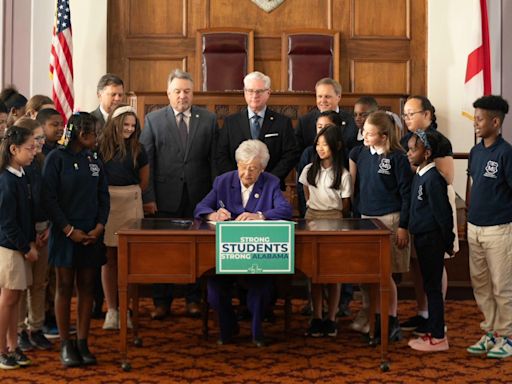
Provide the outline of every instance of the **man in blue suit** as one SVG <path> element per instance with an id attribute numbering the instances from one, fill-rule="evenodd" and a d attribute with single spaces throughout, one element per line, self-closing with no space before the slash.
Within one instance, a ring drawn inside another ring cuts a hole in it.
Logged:
<path id="1" fill-rule="evenodd" d="M 204 109 L 192 105 L 193 97 L 193 82 L 189 73 L 176 69 L 169 75 L 167 93 L 171 105 L 149 113 L 146 117 L 140 139 L 146 150 L 150 166 L 150 182 L 143 195 L 144 211 L 158 217 L 181 218 L 192 217 L 195 206 L 210 191 L 214 175 L 213 152 L 217 130 L 216 115 Z M 155 308 L 151 315 L 153 319 L 162 319 L 168 315 L 173 296 L 172 285 L 155 284 L 153 288 L 153 297 Z M 200 310 L 198 304 L 200 297 L 199 286 L 190 284 L 186 295 L 187 303 L 187 311 L 192 315 L 199 315 Z"/>
<path id="2" fill-rule="evenodd" d="M 248 140 L 239 145 L 235 153 L 237 164 L 237 170 L 225 173 L 215 179 L 212 190 L 208 194 L 196 207 L 194 214 L 195 218 L 212 221 L 233 220 L 237 221 L 290 219 L 292 215 L 292 207 L 284 197 L 280 189 L 280 180 L 275 176 L 264 172 L 270 157 L 269 152 L 265 144 L 258 140 Z M 239 328 L 231 302 L 231 285 L 236 279 L 232 276 L 215 276 L 208 279 L 208 300 L 213 309 L 217 311 L 219 316 L 220 334 L 219 345 L 230 341 L 238 332 Z M 247 296 L 247 306 L 252 315 L 252 330 L 253 342 L 258 346 L 265 345 L 261 323 L 263 316 L 267 308 L 272 301 L 272 276 L 259 276 L 248 276 L 237 280 L 248 289 Z"/>

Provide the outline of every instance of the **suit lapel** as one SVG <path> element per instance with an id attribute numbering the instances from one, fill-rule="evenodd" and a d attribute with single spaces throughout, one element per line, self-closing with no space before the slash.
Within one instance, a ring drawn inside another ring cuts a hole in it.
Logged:
<path id="1" fill-rule="evenodd" d="M 273 111 L 271 110 L 267 107 L 266 112 L 265 110 L 265 115 L 259 137 L 260 141 L 264 141 L 265 135 L 271 128 L 275 118 Z"/>
<path id="2" fill-rule="evenodd" d="M 261 174 L 254 186 L 251 194 L 245 207 L 245 211 L 250 212 L 254 212 L 259 201 L 262 197 L 263 187 L 263 178 Z"/>
<path id="3" fill-rule="evenodd" d="M 246 107 L 239 115 L 239 124 L 242 136 L 242 141 L 248 140 L 252 139 L 248 114 L 248 111 Z"/>
<path id="4" fill-rule="evenodd" d="M 185 158 L 187 158 L 190 149 L 195 136 L 198 130 L 200 115 L 198 111 L 197 112 L 193 106 L 192 106 L 191 110 L 191 114 L 189 122 L 189 128 L 187 144 L 185 152 Z"/>
<path id="5" fill-rule="evenodd" d="M 231 186 L 231 191 L 230 191 L 233 197 L 235 207 L 238 213 L 239 212 L 244 212 L 244 209 L 242 201 L 241 188 L 241 184 L 240 180 L 238 176 L 238 172 L 235 172 L 234 175 Z"/>

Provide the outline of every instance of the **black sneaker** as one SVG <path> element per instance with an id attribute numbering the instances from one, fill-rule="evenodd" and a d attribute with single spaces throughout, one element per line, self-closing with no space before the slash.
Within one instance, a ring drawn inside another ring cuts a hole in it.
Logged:
<path id="1" fill-rule="evenodd" d="M 25 352 L 27 351 L 31 351 L 33 348 L 33 346 L 30 340 L 28 332 L 26 330 L 22 330 L 18 335 L 18 340 L 17 342 L 20 349 Z"/>
<path id="2" fill-rule="evenodd" d="M 324 335 L 323 328 L 323 324 L 322 319 L 316 318 L 315 318 L 311 320 L 310 325 L 305 334 L 306 336 L 317 337 L 321 337 Z"/>
<path id="3" fill-rule="evenodd" d="M 328 319 L 323 322 L 323 333 L 325 336 L 332 337 L 336 337 L 337 335 L 338 330 L 337 329 L 337 323 Z"/>
<path id="4" fill-rule="evenodd" d="M 33 346 L 38 349 L 43 350 L 50 350 L 53 346 L 51 342 L 44 336 L 42 329 L 37 331 L 32 331 L 30 334 L 30 341 Z"/>
<path id="5" fill-rule="evenodd" d="M 427 321 L 427 319 L 419 315 L 418 315 L 411 317 L 404 322 L 400 324 L 400 326 L 401 330 L 406 331 L 413 331 L 419 327 L 426 327 Z"/>
<path id="6" fill-rule="evenodd" d="M 16 361 L 12 356 L 7 354 L 1 353 L 0 356 L 0 369 L 8 370 L 20 368 L 19 364 Z"/>
<path id="7" fill-rule="evenodd" d="M 32 361 L 23 353 L 19 347 L 17 347 L 14 351 L 10 352 L 11 357 L 12 357 L 19 366 L 28 366 L 32 364 Z"/>

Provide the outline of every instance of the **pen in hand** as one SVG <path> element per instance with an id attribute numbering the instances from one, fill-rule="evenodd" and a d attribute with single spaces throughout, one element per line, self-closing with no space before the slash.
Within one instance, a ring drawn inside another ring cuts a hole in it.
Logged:
<path id="1" fill-rule="evenodd" d="M 225 215 L 227 219 L 225 220 L 230 220 L 231 218 L 231 213 L 226 209 L 225 205 L 222 200 L 219 200 L 219 207 L 220 207 L 219 211 Z"/>

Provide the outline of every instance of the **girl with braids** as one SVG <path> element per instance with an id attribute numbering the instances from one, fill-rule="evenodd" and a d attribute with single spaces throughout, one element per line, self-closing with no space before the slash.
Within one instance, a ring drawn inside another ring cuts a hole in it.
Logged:
<path id="1" fill-rule="evenodd" d="M 450 258 L 459 250 L 458 243 L 456 214 L 455 197 L 455 192 L 453 187 L 454 173 L 454 164 L 452 147 L 450 141 L 441 133 L 437 129 L 437 121 L 435 109 L 429 99 L 424 96 L 414 95 L 408 98 L 404 107 L 404 112 L 402 116 L 408 128 L 409 132 L 402 138 L 401 143 L 402 147 L 407 151 L 408 141 L 418 130 L 427 132 L 433 136 L 438 144 L 436 149 L 432 154 L 432 158 L 435 165 L 440 174 L 444 177 L 448 185 L 448 196 L 452 210 L 454 227 L 453 229 L 455 237 L 453 251 L 452 255 L 445 254 L 445 258 Z M 426 296 L 423 287 L 421 274 L 417 260 L 413 251 L 411 259 L 411 270 L 413 277 L 417 302 L 417 315 L 410 318 L 400 325 L 403 331 L 413 331 L 415 335 L 422 336 L 426 334 L 428 313 Z M 447 285 L 447 277 L 446 270 L 444 267 L 443 274 L 443 297 L 446 297 Z"/>
<path id="2" fill-rule="evenodd" d="M 96 364 L 96 359 L 88 348 L 87 340 L 89 331 L 93 298 L 94 281 L 96 269 L 106 261 L 102 247 L 104 227 L 109 213 L 109 198 L 107 180 L 102 163 L 92 151 L 96 144 L 96 133 L 94 121 L 90 114 L 82 112 L 72 115 L 68 122 L 61 140 L 62 147 L 55 149 L 47 156 L 43 169 L 43 200 L 46 206 L 51 223 L 49 242 L 49 264 L 56 268 L 57 290 L 55 302 L 55 310 L 61 342 L 60 360 L 66 367 L 82 365 Z M 69 331 L 70 323 L 70 308 L 75 278 L 77 295 L 77 317 L 78 339 L 76 343 L 70 339 Z"/>
<path id="3" fill-rule="evenodd" d="M 298 180 L 303 185 L 308 207 L 304 218 L 312 220 L 325 218 L 338 219 L 349 216 L 350 210 L 351 182 L 349 173 L 344 166 L 344 160 L 343 141 L 340 128 L 332 124 L 324 127 L 319 131 L 315 139 L 314 145 L 316 152 L 311 163 L 305 166 Z M 328 305 L 328 317 L 322 322 L 322 314 L 323 290 L 322 284 L 311 284 L 311 290 L 313 309 L 313 317 L 306 335 L 314 337 L 326 336 L 335 337 L 337 333 L 336 315 L 340 298 L 340 284 L 329 284 Z"/>
<path id="4" fill-rule="evenodd" d="M 13 126 L 6 131 L 0 145 L 0 291 L 0 369 L 13 369 L 32 364 L 31 360 L 22 353 L 17 344 L 18 305 L 23 292 L 31 284 L 32 276 L 28 267 L 28 262 L 35 262 L 38 257 L 35 241 L 34 224 L 32 220 L 32 212 L 27 181 L 23 168 L 31 163 L 35 154 L 34 136 L 29 129 Z"/>
<path id="5" fill-rule="evenodd" d="M 406 155 L 399 143 L 397 136 L 397 131 L 393 117 L 383 111 L 376 111 L 368 116 L 363 128 L 364 146 L 354 148 L 350 154 L 350 172 L 353 183 L 358 183 L 358 210 L 363 218 L 378 218 L 393 232 L 391 263 L 391 273 L 398 273 L 408 272 L 409 267 L 409 236 L 408 229 L 410 198 L 410 189 L 413 174 Z M 389 332 L 389 339 L 393 341 L 400 340 L 401 336 L 397 315 L 397 290 L 395 282 L 390 275 Z M 380 321 L 376 321 L 377 326 L 375 334 L 376 342 L 380 342 Z M 379 308 L 379 299 L 376 304 Z"/>
<path id="6" fill-rule="evenodd" d="M 108 179 L 111 209 L 105 229 L 105 238 L 104 242 L 107 247 L 107 262 L 102 268 L 102 276 L 103 288 L 108 309 L 102 329 L 119 329 L 119 318 L 117 296 L 117 252 L 118 240 L 116 232 L 122 224 L 131 219 L 143 218 L 142 193 L 149 183 L 149 167 L 147 155 L 143 146 L 138 142 L 141 130 L 139 120 L 136 115 L 135 109 L 130 106 L 121 104 L 114 108 L 108 118 L 101 137 L 100 137 L 98 150 L 105 167 L 105 171 Z"/>

